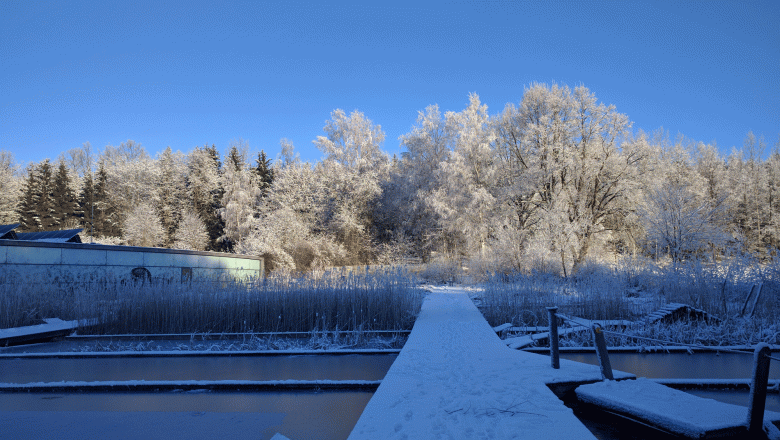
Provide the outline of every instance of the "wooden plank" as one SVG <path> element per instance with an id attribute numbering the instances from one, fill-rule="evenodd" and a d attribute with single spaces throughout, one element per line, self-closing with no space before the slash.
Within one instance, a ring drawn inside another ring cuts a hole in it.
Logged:
<path id="1" fill-rule="evenodd" d="M 716 438 L 724 436 L 738 436 L 747 435 L 746 421 L 747 417 L 747 408 L 702 398 L 664 386 L 648 379 L 641 379 L 616 382 L 608 381 L 579 386 L 575 391 L 578 398 L 582 401 L 674 433 L 692 438 Z M 764 420 L 772 422 L 780 421 L 780 413 L 765 411 Z"/>
<path id="2" fill-rule="evenodd" d="M 72 334 L 77 328 L 98 324 L 98 319 L 65 321 L 55 318 L 48 318 L 44 320 L 47 323 L 36 325 L 12 328 L 0 329 L 0 346 L 16 345 L 66 336 Z"/>

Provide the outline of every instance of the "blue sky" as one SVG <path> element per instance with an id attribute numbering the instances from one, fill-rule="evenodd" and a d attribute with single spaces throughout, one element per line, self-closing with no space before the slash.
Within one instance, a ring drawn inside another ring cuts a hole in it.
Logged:
<path id="1" fill-rule="evenodd" d="M 291 139 L 304 160 L 318 160 L 321 156 L 311 143 L 321 132 L 333 109 L 359 110 L 386 132 L 385 151 L 399 153 L 398 137 L 411 129 L 418 111 L 433 103 L 443 110 L 461 111 L 467 105 L 469 91 L 478 93 L 492 115 L 509 103 L 519 103 L 524 88 L 533 82 L 585 85 L 604 103 L 612 104 L 634 122 L 634 128 L 650 132 L 662 126 L 673 138 L 678 132 L 691 139 L 717 143 L 723 153 L 741 145 L 748 130 L 765 137 L 770 147 L 778 141 L 780 125 L 780 1 L 674 1 L 630 2 L 541 1 L 399 2 L 371 6 L 360 2 L 265 2 L 159 1 L 150 2 L 0 1 L 0 149 L 10 150 L 21 163 L 55 157 L 88 141 L 98 150 L 133 138 L 154 155 L 168 147 L 186 152 L 198 145 L 214 144 L 224 152 L 232 138 L 243 138 L 254 152 L 264 149 L 272 158 L 279 152 L 279 139 Z"/>

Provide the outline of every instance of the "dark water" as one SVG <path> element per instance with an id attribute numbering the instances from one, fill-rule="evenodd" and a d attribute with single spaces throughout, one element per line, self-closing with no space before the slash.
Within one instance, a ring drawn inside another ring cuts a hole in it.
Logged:
<path id="1" fill-rule="evenodd" d="M 738 379 L 751 378 L 753 374 L 753 353 L 748 354 L 726 353 L 696 353 L 692 355 L 685 353 L 610 353 L 609 358 L 612 369 L 632 373 L 639 377 L 658 378 L 698 378 L 721 379 Z M 598 361 L 595 353 L 560 353 L 561 358 L 589 364 L 598 365 Z M 780 367 L 775 360 L 770 367 L 770 379 L 780 379 Z"/>
<path id="2" fill-rule="evenodd" d="M 160 393 L 0 394 L 0 438 L 86 439 L 91 438 L 131 439 L 139 438 L 152 439 L 186 438 L 191 439 L 233 438 L 269 439 L 277 432 L 291 439 L 335 440 L 347 438 L 373 393 L 369 392 L 340 391 L 321 393 L 296 392 L 230 393 Z"/>
<path id="3" fill-rule="evenodd" d="M 0 359 L 0 382 L 17 383 L 69 381 L 178 380 L 379 380 L 383 378 L 397 356 L 393 355 L 315 355 L 293 356 L 169 357 L 140 357 L 61 359 Z"/>
<path id="4" fill-rule="evenodd" d="M 345 439 L 374 393 L 361 391 L 336 391 L 332 392 L 260 392 L 103 393 L 0 393 L 0 426 L 6 425 L 0 438 L 201 438 L 232 437 L 270 439 L 277 431 L 291 439 Z M 381 380 L 397 355 L 388 355 L 245 356 L 206 357 L 46 359 L 0 359 L 0 382 L 15 383 L 73 381 L 144 380 L 319 380 Z"/>

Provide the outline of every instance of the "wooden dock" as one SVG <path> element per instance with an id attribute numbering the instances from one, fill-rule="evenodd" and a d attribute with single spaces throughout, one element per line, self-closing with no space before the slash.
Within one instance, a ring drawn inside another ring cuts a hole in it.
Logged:
<path id="1" fill-rule="evenodd" d="M 0 346 L 9 346 L 50 340 L 54 338 L 67 336 L 71 334 L 78 328 L 97 324 L 97 319 L 65 321 L 57 318 L 46 318 L 43 324 L 12 328 L 0 329 Z"/>
<path id="2" fill-rule="evenodd" d="M 698 397 L 660 384 L 650 379 L 641 379 L 618 382 L 609 381 L 579 386 L 576 390 L 577 397 L 582 401 L 631 419 L 638 420 L 681 436 L 704 439 L 715 438 L 747 438 L 747 408 Z M 780 422 L 780 413 L 765 411 L 764 424 Z"/>
<path id="3" fill-rule="evenodd" d="M 464 291 L 443 289 L 431 293 L 426 299 L 406 344 L 362 414 L 350 436 L 350 440 L 460 438 L 531 439 L 549 438 L 594 439 L 593 435 L 551 390 L 551 386 L 563 387 L 596 382 L 602 379 L 599 367 L 565 360 L 560 361 L 561 369 L 553 369 L 547 356 L 511 350 L 499 338 Z M 615 371 L 615 378 L 633 378 L 633 375 Z"/>

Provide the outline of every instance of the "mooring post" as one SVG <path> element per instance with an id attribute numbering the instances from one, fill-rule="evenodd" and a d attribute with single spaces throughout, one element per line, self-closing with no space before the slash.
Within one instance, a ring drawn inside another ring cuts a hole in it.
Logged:
<path id="1" fill-rule="evenodd" d="M 592 330 L 594 338 L 594 344 L 596 347 L 597 356 L 601 368 L 602 378 L 610 380 L 614 380 L 614 378 L 607 350 L 605 338 L 600 325 L 598 324 L 592 324 Z"/>
<path id="2" fill-rule="evenodd" d="M 557 307 L 547 307 L 549 318 L 549 343 L 552 369 L 560 369 L 559 352 L 558 322 L 558 320 L 556 313 L 558 309 Z"/>
<path id="3" fill-rule="evenodd" d="M 769 345 L 765 343 L 761 343 L 756 346 L 754 353 L 754 372 L 751 384 L 749 399 L 749 404 L 747 425 L 750 433 L 754 435 L 762 434 L 763 430 L 763 419 L 765 410 L 770 360 L 771 350 Z"/>

